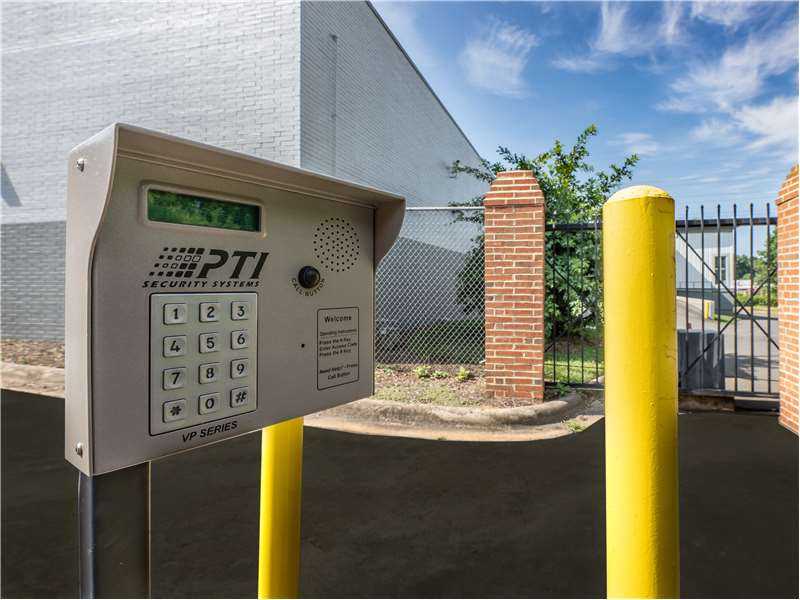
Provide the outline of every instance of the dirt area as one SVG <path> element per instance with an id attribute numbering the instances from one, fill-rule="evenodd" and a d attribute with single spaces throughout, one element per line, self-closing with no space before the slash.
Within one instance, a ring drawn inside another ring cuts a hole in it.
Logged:
<path id="1" fill-rule="evenodd" d="M 483 365 L 456 365 L 383 364 L 376 366 L 375 380 L 376 384 L 376 393 L 374 397 L 378 399 L 412 403 L 456 406 L 511 407 L 525 405 L 530 403 L 507 398 L 487 398 L 485 387 L 484 370 Z M 547 389 L 545 399 L 550 400 L 564 394 L 562 390 Z"/>
<path id="2" fill-rule="evenodd" d="M 64 346 L 62 342 L 3 339 L 0 343 L 0 359 L 4 362 L 8 362 L 18 364 L 64 368 Z"/>
<path id="3" fill-rule="evenodd" d="M 514 399 L 495 399 L 486 397 L 483 365 L 448 365 L 392 364 L 394 365 L 376 365 L 376 391 L 375 398 L 401 402 L 456 406 L 510 407 L 528 404 Z M 3 362 L 64 368 L 64 348 L 61 342 L 5 339 L 0 342 L 0 358 Z M 554 399 L 563 394 L 563 390 L 547 389 L 545 400 Z"/>

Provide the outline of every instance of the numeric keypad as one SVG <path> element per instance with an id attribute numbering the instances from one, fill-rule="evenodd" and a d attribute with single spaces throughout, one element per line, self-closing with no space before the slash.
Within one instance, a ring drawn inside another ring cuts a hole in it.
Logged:
<path id="1" fill-rule="evenodd" d="M 151 351 L 150 420 L 151 435 L 156 435 L 255 410 L 256 401 L 257 328 L 258 324 L 257 293 L 219 293 L 151 294 L 150 347 Z"/>

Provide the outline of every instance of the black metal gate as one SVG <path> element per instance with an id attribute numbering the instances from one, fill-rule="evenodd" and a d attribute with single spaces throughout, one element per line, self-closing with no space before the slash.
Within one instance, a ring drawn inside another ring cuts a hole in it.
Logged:
<path id="1" fill-rule="evenodd" d="M 602 255 L 602 224 L 598 221 L 592 223 L 562 224 L 548 224 L 545 229 L 545 337 L 544 378 L 546 384 L 580 387 L 602 387 L 603 364 Z"/>
<path id="2" fill-rule="evenodd" d="M 769 203 L 764 206 L 763 216 L 755 217 L 752 203 L 746 216 L 739 216 L 735 205 L 732 217 L 722 218 L 719 205 L 713 218 L 706 218 L 703 206 L 698 219 L 691 219 L 687 208 L 682 219 L 676 220 L 676 306 L 679 360 L 679 386 L 682 391 L 745 396 L 777 397 L 778 351 L 777 326 L 775 308 L 777 299 L 775 217 L 771 216 Z M 602 387 L 603 369 L 602 244 L 602 223 L 550 224 L 546 227 L 546 292 L 545 309 L 546 333 L 544 374 L 546 384 L 576 387 Z M 635 351 L 636 341 L 631 339 L 631 351 Z"/>

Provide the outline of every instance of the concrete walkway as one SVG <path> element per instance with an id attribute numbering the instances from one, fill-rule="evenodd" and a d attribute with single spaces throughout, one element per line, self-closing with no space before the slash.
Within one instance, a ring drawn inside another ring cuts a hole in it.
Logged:
<path id="1" fill-rule="evenodd" d="M 306 428 L 304 473 L 301 595 L 311 597 L 597 597 L 604 596 L 603 421 L 581 433 L 556 439 L 513 443 L 461 443 L 358 435 Z M 738 414 L 680 415 L 682 596 L 687 597 L 796 597 L 798 589 L 798 438 L 780 427 L 773 416 Z M 255 597 L 256 571 L 259 435 L 248 435 L 153 464 L 153 597 Z M 63 461 L 63 400 L 5 391 L 2 398 L 2 591 L 6 597 L 74 597 L 77 592 L 76 472 Z"/>

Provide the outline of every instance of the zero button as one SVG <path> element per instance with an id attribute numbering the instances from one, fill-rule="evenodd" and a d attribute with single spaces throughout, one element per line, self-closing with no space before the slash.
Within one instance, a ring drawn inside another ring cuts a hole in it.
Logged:
<path id="1" fill-rule="evenodd" d="M 221 406 L 221 397 L 220 393 L 203 394 L 199 396 L 199 414 L 207 414 L 215 412 L 219 410 Z"/>

